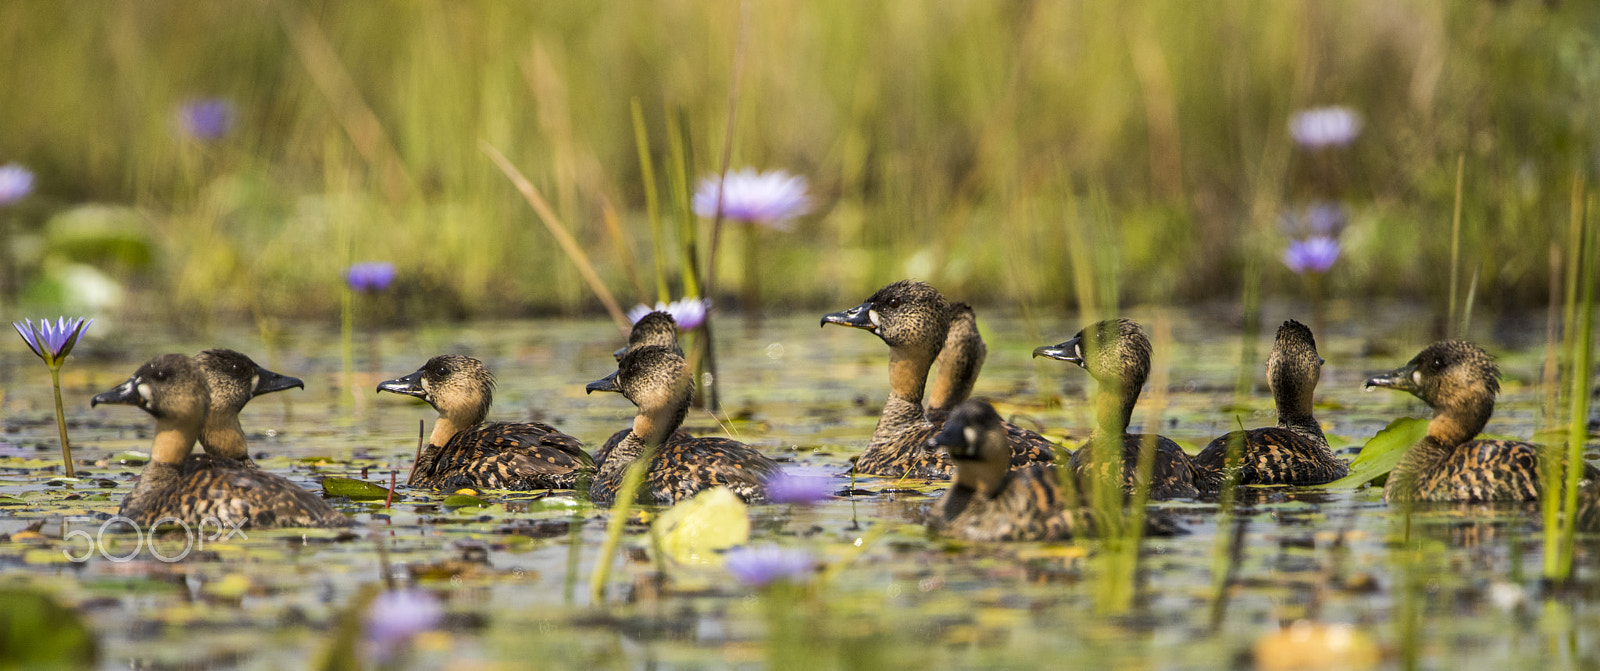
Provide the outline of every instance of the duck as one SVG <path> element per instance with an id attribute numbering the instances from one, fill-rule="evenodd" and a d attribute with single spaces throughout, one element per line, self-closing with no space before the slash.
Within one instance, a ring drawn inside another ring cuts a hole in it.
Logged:
<path id="1" fill-rule="evenodd" d="M 208 349 L 192 357 L 206 378 L 210 394 L 208 417 L 198 440 L 206 455 L 233 460 L 243 466 L 253 468 L 257 466 L 249 454 L 246 438 L 239 420 L 239 413 L 252 398 L 265 394 L 295 388 L 304 389 L 304 382 L 298 378 L 280 374 L 264 368 L 242 353 L 229 349 Z"/>
<path id="2" fill-rule="evenodd" d="M 705 489 L 725 486 L 747 503 L 763 503 L 766 498 L 766 482 L 780 471 L 777 463 L 753 448 L 735 440 L 718 437 L 696 437 L 685 440 L 668 440 L 686 416 L 694 390 L 693 377 L 682 355 L 665 346 L 647 346 L 629 350 L 612 374 L 586 385 L 586 394 L 598 391 L 619 393 L 637 406 L 638 412 L 625 437 L 599 466 L 589 490 L 591 501 L 604 506 L 614 505 L 626 469 L 649 447 L 654 449 L 637 501 L 647 504 L 672 505 Z"/>
<path id="3" fill-rule="evenodd" d="M 935 426 L 943 425 L 952 409 L 970 397 L 987 355 L 987 347 L 978 329 L 975 312 L 970 304 L 963 302 L 950 303 L 951 318 L 945 342 L 936 360 L 937 370 L 928 394 L 927 419 Z M 1036 432 L 1003 420 L 1009 440 L 1018 448 L 1013 455 L 1013 464 L 1019 468 L 1038 463 L 1054 463 L 1056 444 Z"/>
<path id="4" fill-rule="evenodd" d="M 1434 410 L 1425 436 L 1409 448 L 1388 476 L 1384 489 L 1385 501 L 1486 502 L 1539 500 L 1543 448 L 1535 444 L 1512 440 L 1474 439 L 1491 418 L 1499 389 L 1500 371 L 1492 356 L 1475 343 L 1462 340 L 1447 340 L 1433 343 L 1400 368 L 1365 380 L 1365 389 L 1388 388 L 1411 393 Z M 1585 461 L 1580 481 L 1580 518 L 1585 528 L 1594 528 L 1600 518 L 1600 471 Z"/>
<path id="5" fill-rule="evenodd" d="M 649 346 L 658 346 L 667 348 L 681 356 L 685 355 L 678 342 L 678 331 L 675 318 L 665 311 L 653 311 L 646 314 L 633 324 L 627 344 L 612 354 L 618 363 L 629 350 Z M 610 436 L 594 454 L 594 462 L 597 466 L 604 463 L 613 449 L 627 436 L 629 429 L 622 429 Z M 669 441 L 693 440 L 693 435 L 679 428 L 670 436 Z"/>
<path id="6" fill-rule="evenodd" d="M 954 407 L 939 433 L 929 440 L 930 447 L 946 450 L 956 467 L 951 485 L 929 510 L 925 525 L 936 535 L 977 542 L 1062 540 L 1092 532 L 1095 524 L 1092 512 L 1062 492 L 1062 473 L 1076 480 L 1076 473 L 1038 464 L 1018 469 L 1010 468 L 1010 439 L 1001 419 L 990 403 L 972 398 Z M 1147 513 L 1145 527 L 1148 535 L 1174 535 L 1185 530 L 1164 517 Z"/>
<path id="7" fill-rule="evenodd" d="M 497 379 L 479 359 L 459 354 L 444 354 L 430 358 L 421 368 L 406 376 L 378 384 L 377 391 L 417 397 L 429 403 L 439 413 L 427 446 L 419 455 L 407 480 L 408 485 L 449 491 L 464 488 L 479 488 L 524 491 L 540 489 L 573 489 L 593 471 L 593 461 L 577 439 L 541 422 L 486 422 Z"/>
<path id="8" fill-rule="evenodd" d="M 133 490 L 122 501 L 118 514 L 147 529 L 168 521 L 190 525 L 221 524 L 243 528 L 326 527 L 350 526 L 351 520 L 320 497 L 281 476 L 222 457 L 192 459 L 193 448 L 206 427 L 211 395 L 204 370 L 189 356 L 168 353 L 148 361 L 118 387 L 92 397 L 91 407 L 104 403 L 134 405 L 154 416 L 157 425 L 150 458 Z"/>
<path id="9" fill-rule="evenodd" d="M 854 308 L 822 316 L 821 325 L 835 324 L 868 330 L 890 346 L 890 391 L 869 445 L 856 462 L 855 471 L 861 474 L 947 481 L 951 476 L 952 465 L 946 452 L 928 449 L 926 441 L 937 433 L 939 427 L 929 419 L 922 404 L 930 369 L 941 352 L 950 330 L 951 306 L 939 291 L 927 283 L 909 279 L 890 283 Z M 1041 445 L 1015 441 L 1011 443 L 1013 467 L 1053 461 L 1047 440 Z M 952 391 L 960 385 L 950 384 Z"/>
<path id="10" fill-rule="evenodd" d="M 1150 370 L 1151 343 L 1140 325 L 1130 319 L 1118 318 L 1094 323 L 1080 331 L 1071 339 L 1057 345 L 1036 348 L 1032 355 L 1066 361 L 1084 368 L 1099 385 L 1094 397 L 1096 425 L 1089 438 L 1072 456 L 1070 464 L 1082 477 L 1089 474 L 1093 465 L 1091 448 L 1099 439 L 1121 437 L 1123 459 L 1122 476 L 1125 491 L 1132 493 L 1136 487 L 1138 455 L 1146 441 L 1153 440 L 1156 450 L 1149 490 L 1151 500 L 1198 497 L 1197 475 L 1187 454 L 1175 443 L 1166 437 L 1127 433 L 1133 412 Z M 1101 476 L 1110 474 L 1102 469 Z"/>
<path id="11" fill-rule="evenodd" d="M 1231 432 L 1212 441 L 1192 460 L 1198 473 L 1209 474 L 1218 486 L 1225 475 L 1225 460 L 1230 444 L 1239 444 L 1237 483 L 1243 485 L 1314 485 L 1327 483 L 1349 475 L 1348 463 L 1334 456 L 1313 413 L 1313 396 L 1324 360 L 1318 353 L 1312 331 L 1299 321 L 1287 320 L 1278 327 L 1273 348 L 1266 365 L 1268 386 L 1274 397 L 1278 419 L 1277 426 Z"/>

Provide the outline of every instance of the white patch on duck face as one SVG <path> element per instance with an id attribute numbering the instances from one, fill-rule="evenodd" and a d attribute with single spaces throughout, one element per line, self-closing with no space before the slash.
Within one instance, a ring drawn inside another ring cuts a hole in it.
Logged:
<path id="1" fill-rule="evenodd" d="M 964 427 L 963 432 L 964 437 L 969 446 L 977 444 L 978 434 L 975 428 L 968 426 L 970 427 Z"/>
<path id="2" fill-rule="evenodd" d="M 1415 384 L 1419 386 L 1422 386 L 1423 376 L 1420 371 L 1414 371 L 1412 374 L 1412 379 Z"/>
<path id="3" fill-rule="evenodd" d="M 874 309 L 869 309 L 868 316 L 874 330 L 875 330 L 881 327 L 881 320 L 878 312 Z"/>
<path id="4" fill-rule="evenodd" d="M 434 400 L 431 391 L 431 385 L 425 376 L 418 382 L 424 393 L 423 399 L 427 402 L 432 403 Z"/>
<path id="5" fill-rule="evenodd" d="M 259 375 L 253 374 L 250 379 L 249 388 L 252 392 L 255 390 L 259 382 Z"/>
<path id="6" fill-rule="evenodd" d="M 152 391 L 150 385 L 141 381 L 137 385 L 135 389 L 140 399 L 146 402 L 150 402 L 152 399 Z"/>

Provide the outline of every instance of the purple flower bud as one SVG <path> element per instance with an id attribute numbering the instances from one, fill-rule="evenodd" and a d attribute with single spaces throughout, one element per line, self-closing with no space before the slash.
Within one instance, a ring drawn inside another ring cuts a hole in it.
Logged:
<path id="1" fill-rule="evenodd" d="M 8 205 L 25 197 L 31 193 L 33 189 L 34 176 L 32 172 L 16 164 L 8 164 L 0 167 L 0 206 Z"/>
<path id="2" fill-rule="evenodd" d="M 346 278 L 350 287 L 357 292 L 370 292 L 381 291 L 389 287 L 396 276 L 396 269 L 393 263 L 387 262 L 364 262 L 351 265 L 347 271 Z"/>
<path id="3" fill-rule="evenodd" d="M 1321 273 L 1327 271 L 1337 259 L 1340 253 L 1340 245 L 1338 241 L 1328 237 L 1316 236 L 1303 240 L 1291 241 L 1282 261 L 1295 273 L 1302 274 L 1309 272 Z"/>
<path id="4" fill-rule="evenodd" d="M 230 101 L 223 99 L 200 99 L 188 101 L 179 107 L 178 114 L 179 126 L 184 133 L 199 141 L 211 141 L 219 139 L 228 134 L 232 129 L 234 120 L 234 108 Z"/>
<path id="5" fill-rule="evenodd" d="M 780 170 L 758 174 L 752 169 L 728 173 L 722 181 L 715 177 L 709 177 L 702 180 L 693 198 L 692 206 L 697 215 L 707 218 L 714 218 L 717 209 L 719 189 L 722 193 L 722 213 L 730 220 L 757 224 L 778 230 L 790 230 L 790 220 L 809 211 L 810 205 L 807 195 L 807 180 L 803 177 L 790 175 Z"/>
<path id="6" fill-rule="evenodd" d="M 59 317 L 56 324 L 52 325 L 47 319 L 42 319 L 37 327 L 29 320 L 12 323 L 30 349 L 48 365 L 55 366 L 69 354 L 79 341 L 83 333 L 93 323 L 93 319 Z"/>
<path id="7" fill-rule="evenodd" d="M 780 581 L 801 582 L 815 570 L 815 562 L 810 553 L 804 550 L 788 549 L 776 546 L 749 547 L 745 546 L 728 551 L 724 556 L 724 565 L 728 572 L 746 586 L 761 587 Z"/>
<path id="8" fill-rule="evenodd" d="M 1295 142 L 1305 148 L 1314 149 L 1336 146 L 1346 146 L 1358 137 L 1362 128 L 1361 118 L 1355 111 L 1346 107 L 1333 106 L 1303 110 L 1295 113 L 1290 118 L 1289 129 Z"/>

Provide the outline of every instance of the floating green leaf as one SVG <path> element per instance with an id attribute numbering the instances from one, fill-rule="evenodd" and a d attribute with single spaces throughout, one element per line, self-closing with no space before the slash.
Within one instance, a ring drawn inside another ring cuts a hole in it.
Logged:
<path id="1" fill-rule="evenodd" d="M 380 499 L 388 497 L 390 493 L 388 489 L 366 481 L 350 478 L 329 476 L 322 481 L 324 492 L 331 497 L 346 497 L 352 500 L 365 500 Z"/>
<path id="2" fill-rule="evenodd" d="M 1402 417 L 1392 422 L 1368 441 L 1350 465 L 1350 473 L 1344 478 L 1318 486 L 1333 489 L 1354 489 L 1389 473 L 1403 456 L 1408 448 L 1426 436 L 1428 419 Z"/>
<path id="3" fill-rule="evenodd" d="M 458 508 L 470 506 L 477 507 L 485 507 L 490 505 L 483 500 L 475 496 L 460 494 L 453 494 L 448 496 L 442 501 L 442 505 L 447 508 Z"/>
<path id="4" fill-rule="evenodd" d="M 750 523 L 746 504 L 724 486 L 704 491 L 664 512 L 653 524 L 653 531 L 661 538 L 661 548 L 677 562 L 687 565 L 720 565 L 722 556 L 715 551 L 745 544 L 749 540 Z"/>

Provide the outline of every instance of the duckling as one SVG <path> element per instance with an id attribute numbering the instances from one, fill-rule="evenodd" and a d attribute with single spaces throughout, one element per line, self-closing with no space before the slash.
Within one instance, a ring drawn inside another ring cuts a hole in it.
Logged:
<path id="1" fill-rule="evenodd" d="M 1268 385 L 1274 396 L 1278 418 L 1278 426 L 1231 432 L 1212 441 L 1193 460 L 1196 471 L 1220 483 L 1224 473 L 1224 462 L 1230 442 L 1240 441 L 1238 484 L 1267 484 L 1312 485 L 1330 482 L 1349 474 L 1348 464 L 1333 455 L 1312 410 L 1313 396 L 1324 360 L 1318 355 L 1314 338 L 1309 328 L 1295 320 L 1287 320 L 1279 327 L 1273 349 L 1266 364 Z"/>
<path id="2" fill-rule="evenodd" d="M 199 441 L 206 455 L 234 460 L 247 467 L 257 467 L 248 452 L 246 438 L 238 417 L 240 411 L 253 397 L 297 387 L 305 389 L 302 380 L 265 369 L 242 353 L 229 349 L 211 349 L 194 356 L 194 361 L 205 375 L 210 393 L 208 414 Z"/>
<path id="3" fill-rule="evenodd" d="M 939 434 L 929 440 L 930 449 L 943 446 L 956 464 L 951 486 L 931 508 L 926 522 L 931 531 L 942 535 L 980 542 L 1058 540 L 1090 531 L 1094 523 L 1092 512 L 1063 496 L 1059 470 L 1038 464 L 1019 469 L 1011 469 L 1009 439 L 1000 418 L 991 405 L 975 398 L 956 405 Z M 1146 513 L 1145 529 L 1148 535 L 1174 535 L 1185 531 L 1163 515 Z"/>
<path id="4" fill-rule="evenodd" d="M 1383 494 L 1388 501 L 1448 501 L 1471 502 L 1538 500 L 1541 486 L 1541 447 L 1527 442 L 1483 439 L 1473 440 L 1491 417 L 1499 387 L 1500 370 L 1490 355 L 1472 342 L 1453 340 L 1433 343 L 1401 368 L 1366 380 L 1366 390 L 1383 387 L 1410 392 L 1435 410 L 1425 437 L 1410 447 L 1389 475 Z M 1580 494 L 1582 517 L 1587 518 L 1586 528 L 1600 521 L 1600 469 L 1584 462 Z"/>
<path id="5" fill-rule="evenodd" d="M 965 302 L 951 303 L 951 318 L 945 342 L 936 360 L 938 370 L 928 395 L 929 406 L 926 412 L 928 420 L 936 426 L 943 425 L 951 410 L 970 396 L 986 358 L 987 347 L 978 329 L 974 309 Z M 1035 463 L 1054 463 L 1055 445 L 1040 434 L 1008 422 L 1002 422 L 1011 443 L 1018 447 L 1012 458 L 1013 467 L 1021 467 Z"/>
<path id="6" fill-rule="evenodd" d="M 439 414 L 427 446 L 419 456 L 407 481 L 409 485 L 448 490 L 466 487 L 517 490 L 574 488 L 580 476 L 592 470 L 593 462 L 578 440 L 544 423 L 484 422 L 492 402 L 495 378 L 480 360 L 467 356 L 448 354 L 433 357 L 411 375 L 381 383 L 376 390 L 417 397 L 427 401 Z"/>
<path id="7" fill-rule="evenodd" d="M 1151 345 L 1138 323 L 1128 319 L 1113 319 L 1095 323 L 1078 332 L 1072 339 L 1058 345 L 1035 348 L 1033 354 L 1074 363 L 1085 369 L 1099 383 L 1095 399 L 1096 426 L 1087 442 L 1072 455 L 1071 464 L 1083 477 L 1092 466 L 1090 447 L 1100 438 L 1122 436 L 1124 462 L 1122 470 L 1125 491 L 1133 492 L 1137 475 L 1137 458 L 1148 436 L 1126 432 L 1135 406 L 1149 373 Z M 1156 451 L 1149 491 L 1150 499 L 1197 497 L 1196 474 L 1187 453 L 1169 439 L 1158 435 L 1153 437 Z"/>
<path id="8" fill-rule="evenodd" d="M 627 344 L 613 353 L 618 363 L 629 350 L 649 346 L 657 346 L 666 347 L 681 356 L 684 354 L 678 342 L 678 331 L 676 321 L 669 313 L 662 311 L 649 312 L 633 324 Z M 597 466 L 604 463 L 609 454 L 628 435 L 628 429 L 622 429 L 610 436 L 596 452 L 594 456 L 594 462 Z M 693 436 L 680 428 L 672 434 L 668 441 L 692 440 Z"/>
<path id="9" fill-rule="evenodd" d="M 952 470 L 947 453 L 927 448 L 926 442 L 938 429 L 928 418 L 921 404 L 929 370 L 945 343 L 951 323 L 951 308 L 943 296 L 929 284 L 911 280 L 902 280 L 883 287 L 859 306 L 823 316 L 822 326 L 830 323 L 864 329 L 878 335 L 890 348 L 890 392 L 869 445 L 855 465 L 856 472 L 871 475 L 936 479 L 948 479 Z M 1013 440 L 1011 464 L 1015 467 L 1053 459 L 1046 440 L 1043 446 Z"/>
<path id="10" fill-rule="evenodd" d="M 637 500 L 643 503 L 669 505 L 688 498 L 701 490 L 724 485 L 749 504 L 765 501 L 765 482 L 779 471 L 777 463 L 751 447 L 730 439 L 715 437 L 666 440 L 685 418 L 695 386 L 683 356 L 661 345 L 629 349 L 613 374 L 586 385 L 586 394 L 597 391 L 618 392 L 638 407 L 638 413 L 626 436 L 600 465 L 589 491 L 593 502 L 607 506 L 614 504 L 626 467 L 641 455 L 647 445 L 656 447 Z"/>
<path id="11" fill-rule="evenodd" d="M 210 394 L 203 370 L 188 356 L 167 353 L 146 363 L 119 387 L 93 397 L 91 405 L 106 403 L 135 405 L 156 417 L 156 431 L 151 457 L 133 491 L 124 498 L 118 513 L 147 528 L 169 519 L 192 525 L 217 522 L 249 528 L 348 526 L 352 521 L 318 496 L 277 475 L 224 458 L 192 459 L 191 453 L 206 424 Z"/>

